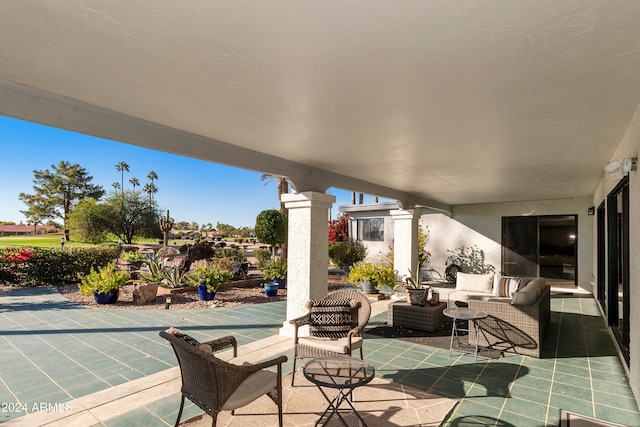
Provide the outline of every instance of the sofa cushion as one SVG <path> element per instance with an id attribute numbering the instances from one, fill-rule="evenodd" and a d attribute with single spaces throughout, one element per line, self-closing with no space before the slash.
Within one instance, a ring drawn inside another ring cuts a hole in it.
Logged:
<path id="1" fill-rule="evenodd" d="M 458 272 L 456 276 L 456 291 L 463 291 L 493 294 L 493 284 L 494 274 L 471 274 Z"/>
<path id="2" fill-rule="evenodd" d="M 521 289 L 515 293 L 512 298 L 512 304 L 517 305 L 532 305 L 537 299 L 541 294 L 546 284 L 543 278 L 539 278 L 530 282 Z"/>
<path id="3" fill-rule="evenodd" d="M 514 293 L 517 292 L 520 287 L 522 282 L 520 278 L 507 276 L 498 276 L 495 287 L 495 292 L 494 292 L 497 297 L 513 297 Z"/>

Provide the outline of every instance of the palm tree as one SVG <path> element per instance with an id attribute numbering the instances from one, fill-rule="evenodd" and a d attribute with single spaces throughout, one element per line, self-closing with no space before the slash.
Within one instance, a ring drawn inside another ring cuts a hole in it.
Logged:
<path id="1" fill-rule="evenodd" d="M 113 181 L 112 186 L 116 191 L 116 192 L 121 188 L 120 183 L 116 182 L 114 182 Z"/>
<path id="2" fill-rule="evenodd" d="M 153 185 L 155 179 L 156 181 L 158 178 L 158 176 L 155 171 L 154 172 L 153 170 L 148 173 L 147 177 L 151 182 Z"/>
<path id="3" fill-rule="evenodd" d="M 132 186 L 133 188 L 134 193 L 135 191 L 136 186 L 137 186 L 141 185 L 140 184 L 138 179 L 134 177 L 129 180 L 129 182 Z"/>
<path id="4" fill-rule="evenodd" d="M 126 162 L 122 161 L 115 165 L 117 171 L 120 171 L 122 175 L 121 180 L 121 188 L 124 193 L 124 171 L 129 172 L 130 168 L 128 164 Z"/>
<path id="5" fill-rule="evenodd" d="M 158 190 L 156 186 L 152 183 L 147 183 L 143 188 L 143 192 L 147 193 L 149 196 L 150 204 L 153 204 L 154 201 L 153 194 L 157 193 Z"/>

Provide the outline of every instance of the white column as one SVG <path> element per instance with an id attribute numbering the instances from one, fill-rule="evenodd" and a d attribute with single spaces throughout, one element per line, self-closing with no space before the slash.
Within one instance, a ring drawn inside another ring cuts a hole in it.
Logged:
<path id="1" fill-rule="evenodd" d="M 287 274 L 287 310 L 286 319 L 280 331 L 280 335 L 293 337 L 293 326 L 289 323 L 290 319 L 296 318 L 306 313 L 305 303 L 310 299 L 318 299 L 324 297 L 328 291 L 328 211 L 336 200 L 335 196 L 318 192 L 284 193 L 281 198 L 288 210 L 288 251 Z"/>
<path id="2" fill-rule="evenodd" d="M 401 277 L 407 277 L 411 274 L 412 276 L 417 267 L 418 259 L 418 229 L 420 214 L 420 209 L 411 209 L 405 210 L 391 211 L 391 215 L 394 221 L 394 269 Z"/>

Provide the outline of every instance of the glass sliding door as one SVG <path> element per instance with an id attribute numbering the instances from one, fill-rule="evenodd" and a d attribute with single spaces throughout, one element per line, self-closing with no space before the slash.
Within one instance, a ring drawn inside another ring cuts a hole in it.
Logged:
<path id="1" fill-rule="evenodd" d="M 554 285 L 565 285 L 576 286 L 577 280 L 577 215 L 549 215 L 547 216 L 508 217 L 503 217 L 502 255 L 502 270 L 506 275 L 534 277 L 538 276 L 546 278 L 548 283 Z"/>
<path id="2" fill-rule="evenodd" d="M 630 260 L 629 245 L 629 189 L 628 178 L 624 178 L 609 195 L 607 199 L 607 271 L 607 317 L 625 360 L 629 363 L 630 359 L 629 348 L 630 324 L 629 320 L 630 310 L 629 290 L 630 284 L 630 276 L 629 264 Z"/>
<path id="3" fill-rule="evenodd" d="M 506 276 L 523 276 L 534 277 L 538 276 L 538 217 L 503 217 L 502 222 L 502 270 Z"/>

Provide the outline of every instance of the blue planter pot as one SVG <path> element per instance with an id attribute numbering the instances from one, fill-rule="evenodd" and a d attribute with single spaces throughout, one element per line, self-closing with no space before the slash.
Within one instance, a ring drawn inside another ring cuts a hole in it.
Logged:
<path id="1" fill-rule="evenodd" d="M 205 284 L 201 284 L 197 287 L 200 300 L 205 301 L 209 301 L 214 299 L 216 293 L 214 292 L 209 292 Z"/>
<path id="2" fill-rule="evenodd" d="M 100 293 L 94 292 L 94 299 L 97 304 L 112 304 L 116 303 L 119 295 L 119 289 L 115 289 L 105 293 Z"/>
<path id="3" fill-rule="evenodd" d="M 278 284 L 274 282 L 275 283 L 265 283 L 264 285 L 264 289 L 267 296 L 270 297 L 276 296 L 279 288 Z"/>
<path id="4" fill-rule="evenodd" d="M 273 278 L 273 283 L 279 284 L 278 285 L 279 289 L 285 289 L 286 287 L 286 277 L 285 279 L 275 278 L 274 280 Z"/>

